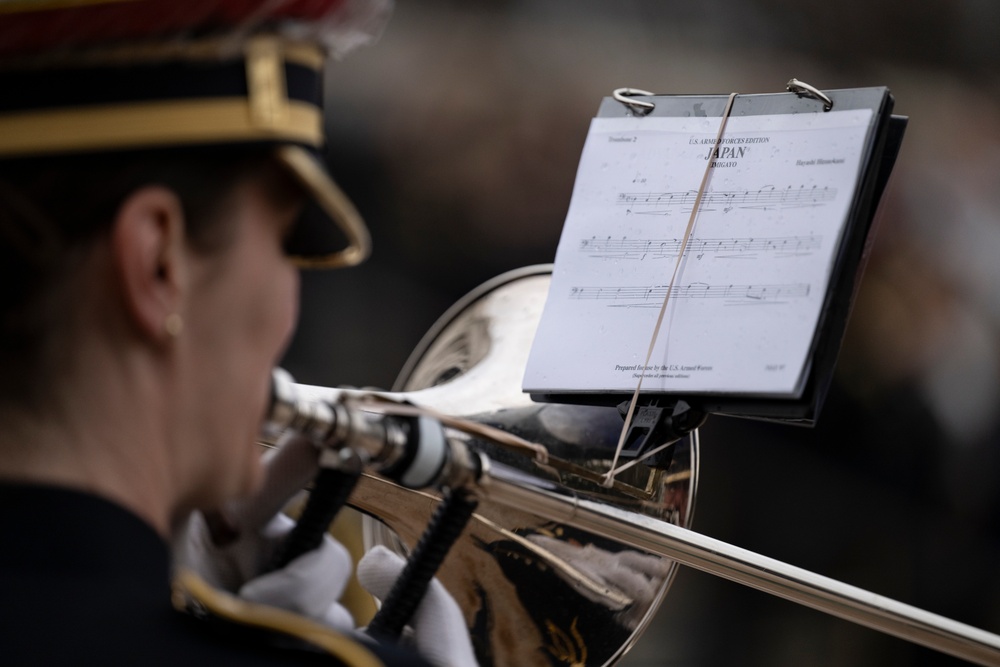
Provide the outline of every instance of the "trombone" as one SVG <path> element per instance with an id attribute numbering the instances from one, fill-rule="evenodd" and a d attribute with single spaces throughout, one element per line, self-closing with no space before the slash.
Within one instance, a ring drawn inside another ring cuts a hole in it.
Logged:
<path id="1" fill-rule="evenodd" d="M 452 545 L 437 575 L 462 608 L 481 665 L 611 665 L 623 656 L 646 629 L 665 596 L 679 565 L 692 567 L 826 613 L 982 665 L 1000 664 L 999 636 L 694 532 L 691 528 L 698 478 L 699 441 L 696 429 L 678 438 L 666 455 L 624 471 L 609 488 L 600 482 L 608 467 L 623 419 L 615 408 L 533 402 L 520 391 L 520 377 L 549 286 L 550 267 L 540 266 L 513 271 L 485 284 L 454 305 L 426 335 L 407 362 L 393 391 L 385 394 L 300 385 L 285 380 L 284 400 L 278 400 L 264 444 L 276 444 L 286 431 L 321 433 L 314 440 L 346 442 L 366 463 L 347 502 L 365 515 L 365 543 L 386 545 L 404 554 L 412 550 L 441 502 L 442 491 L 458 486 L 472 488 L 476 503 L 461 534 Z M 398 428 L 387 428 L 393 419 L 415 415 L 445 425 L 448 459 L 431 478 L 416 483 L 401 478 Z M 300 466 L 302 473 L 314 470 L 311 462 Z M 287 497 L 285 487 L 273 497 Z"/>

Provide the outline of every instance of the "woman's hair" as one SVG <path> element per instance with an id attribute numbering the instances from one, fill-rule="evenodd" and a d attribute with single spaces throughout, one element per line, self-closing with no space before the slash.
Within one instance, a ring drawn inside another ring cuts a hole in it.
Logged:
<path id="1" fill-rule="evenodd" d="M 264 185 L 265 196 L 281 205 L 300 195 L 290 178 L 264 148 L 226 148 L 149 152 L 113 155 L 56 157 L 0 162 L 0 402 L 37 407 L 57 370 L 52 342 L 66 325 L 65 308 L 71 282 L 88 247 L 109 231 L 121 203 L 139 187 L 156 184 L 166 186 L 178 195 L 184 210 L 187 241 L 198 252 L 211 253 L 227 246 L 233 234 L 232 224 L 224 213 L 227 201 L 238 184 L 254 179 Z"/>

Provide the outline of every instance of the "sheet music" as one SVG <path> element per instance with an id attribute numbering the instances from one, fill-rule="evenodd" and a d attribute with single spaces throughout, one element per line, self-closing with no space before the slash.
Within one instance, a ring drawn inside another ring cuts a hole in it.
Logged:
<path id="1" fill-rule="evenodd" d="M 643 390 L 688 393 L 736 393 L 752 395 L 799 395 L 834 261 L 857 185 L 872 113 L 870 109 L 816 113 L 731 117 L 720 147 L 712 149 L 721 119 L 698 117 L 594 118 L 582 155 L 576 183 L 558 250 L 548 299 L 526 370 L 523 389 L 535 393 L 633 391 L 643 371 Z M 641 369 L 707 163 L 711 163 L 711 174 L 648 368 Z"/>

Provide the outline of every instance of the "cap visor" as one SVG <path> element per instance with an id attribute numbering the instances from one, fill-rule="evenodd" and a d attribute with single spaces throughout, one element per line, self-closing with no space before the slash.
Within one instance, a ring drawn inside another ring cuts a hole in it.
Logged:
<path id="1" fill-rule="evenodd" d="M 284 165 L 311 196 L 313 201 L 309 204 L 285 245 L 296 264 L 303 268 L 334 268 L 354 266 L 361 263 L 369 256 L 371 244 L 369 231 L 357 210 L 328 174 L 318 157 L 305 148 L 295 145 L 282 145 L 276 149 L 275 154 L 280 163 Z"/>

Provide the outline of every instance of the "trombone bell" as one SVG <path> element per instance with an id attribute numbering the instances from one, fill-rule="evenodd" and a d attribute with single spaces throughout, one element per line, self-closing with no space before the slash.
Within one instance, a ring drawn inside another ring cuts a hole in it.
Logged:
<path id="1" fill-rule="evenodd" d="M 612 488 L 603 488 L 597 478 L 609 469 L 624 419 L 615 408 L 532 402 L 521 390 L 521 377 L 548 290 L 551 268 L 544 266 L 512 271 L 480 287 L 451 308 L 421 341 L 397 380 L 395 397 L 504 430 L 545 446 L 553 458 L 571 463 L 567 466 L 545 465 L 466 435 L 468 446 L 487 455 L 504 477 L 534 491 L 521 507 L 492 502 L 487 488 L 467 531 L 451 551 L 437 576 L 463 609 L 480 665 L 606 665 L 615 662 L 636 641 L 657 611 L 677 570 L 675 561 L 630 546 L 611 537 L 575 527 L 570 523 L 574 498 L 582 498 L 685 527 L 691 522 L 697 475 L 697 445 L 689 437 L 673 445 L 672 455 L 655 467 L 635 466 L 621 474 Z M 366 548 L 381 543 L 402 553 L 415 544 L 438 502 L 436 494 L 406 489 L 374 475 L 364 475 L 349 503 L 372 517 L 365 525 Z M 542 517 L 533 511 L 539 488 L 560 497 Z M 551 519 L 565 514 L 566 522 Z"/>

